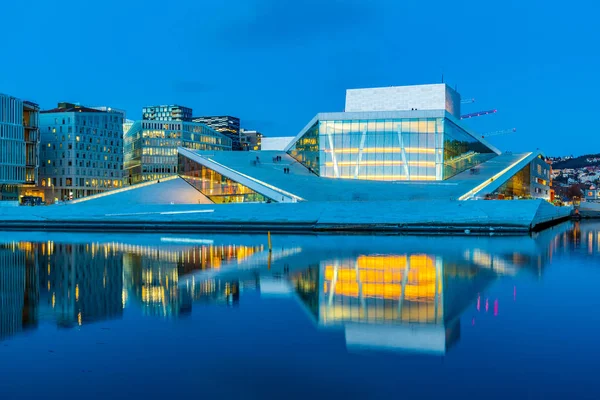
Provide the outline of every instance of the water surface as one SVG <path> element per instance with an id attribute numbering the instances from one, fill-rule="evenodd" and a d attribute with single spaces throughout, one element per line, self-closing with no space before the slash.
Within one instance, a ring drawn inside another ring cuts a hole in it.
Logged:
<path id="1" fill-rule="evenodd" d="M 600 223 L 566 223 L 528 237 L 412 236 L 273 236 L 273 250 L 269 254 L 266 235 L 130 235 L 120 234 L 0 233 L 0 398 L 184 398 L 440 398 L 600 398 L 600 390 L 596 382 L 600 352 L 597 284 L 600 278 Z"/>

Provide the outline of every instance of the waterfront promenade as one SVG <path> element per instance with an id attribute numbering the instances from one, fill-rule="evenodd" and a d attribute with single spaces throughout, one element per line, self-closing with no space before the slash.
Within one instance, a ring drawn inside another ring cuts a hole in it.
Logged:
<path id="1" fill-rule="evenodd" d="M 465 232 L 470 233 L 526 233 L 569 218 L 571 211 L 570 207 L 555 207 L 542 200 L 488 201 L 445 201 L 441 200 L 405 201 L 333 202 L 218 204 L 136 204 L 120 202 L 109 204 L 106 197 L 95 201 L 44 207 L 25 207 L 7 208 L 0 210 L 0 225 L 3 230 L 105 231 L 228 232 L 256 232 L 277 231 L 295 233 L 322 232 L 359 232 L 400 233 L 404 232 L 447 233 Z"/>

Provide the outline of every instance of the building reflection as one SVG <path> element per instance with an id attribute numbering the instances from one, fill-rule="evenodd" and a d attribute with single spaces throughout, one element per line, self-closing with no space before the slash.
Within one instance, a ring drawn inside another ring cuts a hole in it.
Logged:
<path id="1" fill-rule="evenodd" d="M 15 243 L 10 244 L 0 244 L 0 340 L 37 326 L 37 312 L 39 296 L 36 267 L 36 254 L 30 251 L 29 246 L 22 247 Z"/>
<path id="2" fill-rule="evenodd" d="M 592 221 L 581 222 L 577 221 L 573 223 L 572 228 L 562 234 L 555 237 L 551 244 L 556 247 L 561 249 L 563 253 L 570 253 L 577 254 L 581 256 L 592 257 L 597 257 L 600 253 L 600 222 Z"/>
<path id="3" fill-rule="evenodd" d="M 256 238 L 236 239 L 237 244 L 219 245 L 210 240 L 180 237 L 155 237 L 159 242 L 123 238 L 115 242 L 71 243 L 66 242 L 13 240 L 0 245 L 0 340 L 37 326 L 40 321 L 54 323 L 62 327 L 71 327 L 122 317 L 124 308 L 131 307 L 140 309 L 144 315 L 173 318 L 189 315 L 193 306 L 212 305 L 238 306 L 246 294 L 255 292 L 264 297 L 294 296 L 299 298 L 319 327 L 343 330 L 348 349 L 370 348 L 417 351 L 438 354 L 444 354 L 460 337 L 460 315 L 498 276 L 532 272 L 539 275 L 555 256 L 566 253 L 586 257 L 600 255 L 600 223 L 563 224 L 524 238 L 496 237 L 458 238 L 394 238 L 360 239 L 329 237 L 297 237 L 270 252 Z M 397 253 L 398 248 L 411 250 Z"/>
<path id="4" fill-rule="evenodd" d="M 200 271 L 217 270 L 224 266 L 239 263 L 256 254 L 264 251 L 264 246 L 245 246 L 239 245 L 217 246 L 212 245 L 192 246 L 137 246 L 117 244 L 117 248 L 122 251 L 127 289 L 126 297 L 137 302 L 141 307 L 146 315 L 174 317 L 190 313 L 194 301 L 209 301 L 235 305 L 239 300 L 240 282 L 214 279 L 196 282 L 193 278 L 181 286 L 179 277 Z"/>
<path id="5" fill-rule="evenodd" d="M 372 348 L 392 350 L 406 350 L 439 354 L 445 353 L 460 337 L 460 315 L 468 305 L 472 303 L 478 293 L 486 288 L 497 276 L 493 271 L 475 266 L 445 260 L 440 256 L 425 254 L 401 254 L 397 255 L 361 255 L 357 257 L 324 261 L 305 270 L 291 275 L 291 279 L 301 300 L 311 312 L 319 326 L 344 330 L 347 348 L 351 349 Z"/>
<path id="6" fill-rule="evenodd" d="M 67 327 L 120 317 L 123 312 L 122 292 L 123 284 L 123 255 L 112 246 L 93 244 L 68 244 L 49 242 L 39 244 L 38 248 L 40 289 L 41 302 L 44 309 L 43 318 L 53 318 L 59 326 Z"/>

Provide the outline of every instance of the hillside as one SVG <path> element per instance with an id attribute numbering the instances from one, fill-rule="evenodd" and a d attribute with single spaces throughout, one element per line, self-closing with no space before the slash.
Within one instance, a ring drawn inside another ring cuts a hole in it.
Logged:
<path id="1" fill-rule="evenodd" d="M 587 166 L 591 166 L 600 165 L 600 154 L 589 154 L 567 160 L 555 163 L 551 166 L 554 169 L 574 168 L 573 169 L 586 167 Z M 594 159 L 594 157 L 598 161 L 592 162 L 588 161 L 588 159 Z"/>

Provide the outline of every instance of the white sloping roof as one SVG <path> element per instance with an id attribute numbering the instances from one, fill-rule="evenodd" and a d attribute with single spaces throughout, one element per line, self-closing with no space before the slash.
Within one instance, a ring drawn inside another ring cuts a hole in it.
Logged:
<path id="1" fill-rule="evenodd" d="M 473 174 L 468 170 L 443 181 L 399 181 L 391 182 L 324 178 L 317 176 L 285 152 L 272 151 L 226 152 L 222 151 L 204 152 L 179 148 L 180 153 L 243 184 L 264 195 L 279 201 L 283 198 L 296 198 L 296 201 L 353 201 L 458 199 L 476 189 L 488 181 L 504 182 L 509 179 L 516 164 L 521 165 L 524 159 L 535 157 L 534 153 L 517 154 L 504 153 L 478 166 L 478 174 Z M 284 168 L 289 168 L 290 172 L 285 175 Z M 279 194 L 279 198 L 273 197 L 274 192 Z M 282 161 L 274 161 L 279 156 Z"/>

